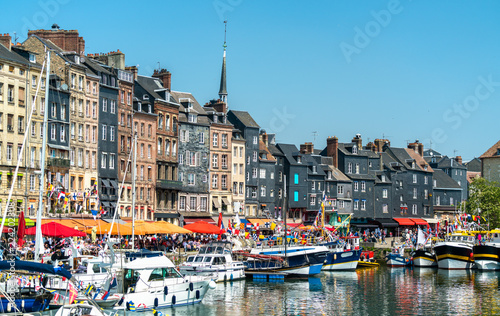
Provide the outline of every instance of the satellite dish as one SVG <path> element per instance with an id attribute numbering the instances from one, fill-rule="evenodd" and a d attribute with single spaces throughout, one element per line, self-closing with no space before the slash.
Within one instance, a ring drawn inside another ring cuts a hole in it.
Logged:
<path id="1" fill-rule="evenodd" d="M 62 90 L 67 91 L 68 89 L 68 85 L 66 84 L 62 84 L 61 87 Z"/>
<path id="2" fill-rule="evenodd" d="M 85 57 L 81 57 L 80 59 L 81 63 L 85 63 Z"/>

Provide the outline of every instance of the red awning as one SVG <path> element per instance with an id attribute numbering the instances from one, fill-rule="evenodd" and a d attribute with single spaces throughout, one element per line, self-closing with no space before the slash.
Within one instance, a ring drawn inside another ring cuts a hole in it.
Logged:
<path id="1" fill-rule="evenodd" d="M 184 219 L 185 225 L 194 223 L 198 221 L 204 221 L 211 224 L 217 225 L 217 224 L 213 219 L 209 217 L 199 218 L 198 217 L 194 218 L 187 218 L 185 217 Z"/>
<path id="2" fill-rule="evenodd" d="M 287 223 L 287 226 L 292 227 L 297 227 L 303 224 L 301 223 Z"/>
<path id="3" fill-rule="evenodd" d="M 398 222 L 400 226 L 414 226 L 415 224 L 415 222 L 408 218 L 393 218 L 394 220 Z"/>
<path id="4" fill-rule="evenodd" d="M 428 224 L 425 220 L 418 218 L 411 218 L 412 221 L 416 223 L 415 224 L 419 225 L 423 225 L 428 226 Z"/>

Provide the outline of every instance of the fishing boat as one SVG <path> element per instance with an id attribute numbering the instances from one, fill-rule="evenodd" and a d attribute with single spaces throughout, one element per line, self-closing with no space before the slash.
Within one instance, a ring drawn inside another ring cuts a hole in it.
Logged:
<path id="1" fill-rule="evenodd" d="M 139 311 L 150 310 L 158 308 L 170 307 L 200 303 L 205 295 L 209 288 L 215 288 L 215 283 L 210 277 L 200 276 L 183 276 L 166 256 L 151 258 L 140 258 L 123 265 L 123 274 L 117 275 L 118 283 L 117 294 L 123 294 L 123 301 L 114 309 L 125 309 L 131 311 Z"/>
<path id="2" fill-rule="evenodd" d="M 414 267 L 437 267 L 437 259 L 433 248 L 430 239 L 431 235 L 429 234 L 426 239 L 423 231 L 419 227 L 417 237 L 417 248 L 411 252 L 411 256 L 413 263 Z"/>
<path id="3" fill-rule="evenodd" d="M 323 271 L 350 270 L 356 270 L 362 251 L 359 245 L 359 237 L 354 236 L 352 237 L 342 237 L 336 242 L 323 244 L 329 248 L 329 252 L 327 256 L 324 264 L 322 268 Z"/>
<path id="4" fill-rule="evenodd" d="M 440 241 L 435 244 L 434 248 L 436 255 L 439 269 L 469 269 L 473 268 L 474 263 L 473 250 L 475 235 L 467 231 L 456 231 L 447 235 L 444 241 Z"/>
<path id="5" fill-rule="evenodd" d="M 213 277 L 216 282 L 231 281 L 245 278 L 245 265 L 240 261 L 233 260 L 232 251 L 232 243 L 225 241 L 219 241 L 215 242 L 212 242 L 200 248 L 199 252 L 195 255 L 188 257 L 186 261 L 178 267 L 182 275 L 201 275 Z"/>
<path id="6" fill-rule="evenodd" d="M 500 229 L 496 228 L 489 233 L 486 239 L 486 241 L 478 245 L 473 245 L 473 256 L 476 267 L 480 270 L 500 270 L 500 256 L 499 258 L 500 250 Z"/>
<path id="7" fill-rule="evenodd" d="M 404 255 L 404 248 L 405 247 L 402 246 L 398 247 L 394 247 L 391 251 L 391 252 L 386 255 L 386 262 L 388 267 L 403 267 L 411 265 L 411 260 Z"/>
<path id="8" fill-rule="evenodd" d="M 374 256 L 374 251 L 362 251 L 360 257 L 359 262 L 358 260 L 357 268 L 366 268 L 377 267 L 381 264 L 377 263 Z"/>

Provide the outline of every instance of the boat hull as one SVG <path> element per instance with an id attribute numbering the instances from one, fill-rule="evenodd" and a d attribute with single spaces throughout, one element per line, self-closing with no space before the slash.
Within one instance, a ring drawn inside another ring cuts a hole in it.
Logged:
<path id="1" fill-rule="evenodd" d="M 473 247 L 473 255 L 475 264 L 478 269 L 483 270 L 500 270 L 500 266 L 499 247 L 496 245 L 478 245 Z"/>
<path id="2" fill-rule="evenodd" d="M 226 266 L 216 267 L 212 266 L 212 268 L 206 267 L 201 267 L 181 266 L 180 271 L 183 275 L 190 276 L 211 276 L 215 282 L 222 282 L 240 280 L 245 278 L 245 269 L 243 265 L 239 267 L 224 267 Z"/>
<path id="3" fill-rule="evenodd" d="M 474 260 L 472 254 L 473 245 L 462 243 L 445 242 L 436 244 L 434 248 L 436 255 L 438 263 L 438 267 L 441 269 L 469 269 L 473 268 Z"/>
<path id="4" fill-rule="evenodd" d="M 420 250 L 415 250 L 412 254 L 413 265 L 416 267 L 437 267 L 438 265 L 436 257 L 433 253 L 427 250 L 423 249 L 418 249 Z"/>
<path id="5" fill-rule="evenodd" d="M 359 259 L 361 254 L 361 250 L 350 250 L 348 251 L 344 251 L 330 252 L 327 256 L 324 264 L 322 268 L 323 271 L 350 270 L 355 270 L 357 267 Z"/>
<path id="6" fill-rule="evenodd" d="M 391 253 L 386 256 L 386 262 L 388 267 L 404 267 L 410 265 L 410 261 L 409 259 L 404 257 L 399 254 L 395 254 Z"/>

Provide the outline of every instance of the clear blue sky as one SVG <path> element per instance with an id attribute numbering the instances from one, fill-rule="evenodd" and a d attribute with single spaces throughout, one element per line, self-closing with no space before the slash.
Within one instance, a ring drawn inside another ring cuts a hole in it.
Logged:
<path id="1" fill-rule="evenodd" d="M 119 49 L 125 53 L 127 65 L 139 65 L 140 73 L 149 76 L 158 65 L 172 71 L 172 90 L 192 92 L 201 104 L 218 96 L 224 27 L 223 21 L 228 20 L 227 78 L 229 109 L 249 111 L 261 127 L 277 134 L 277 142 L 298 144 L 315 140 L 312 132 L 316 132 L 315 148 L 324 148 L 327 136 L 335 135 L 343 142 L 349 142 L 356 133 L 362 134 L 363 143 L 386 136 L 393 146 L 404 147 L 408 141 L 420 140 L 428 148 L 432 139 L 432 148 L 448 155 L 462 155 L 465 161 L 481 154 L 499 140 L 498 125 L 500 110 L 500 31 L 500 2 L 495 1 L 285 1 L 229 0 L 179 1 L 107 1 L 42 0 L 38 1 L 9 1 L 2 4 L 3 12 L 0 33 L 17 32 L 20 41 L 25 41 L 27 28 L 49 28 L 55 22 L 63 29 L 77 29 L 86 40 L 86 53 L 108 52 Z"/>

